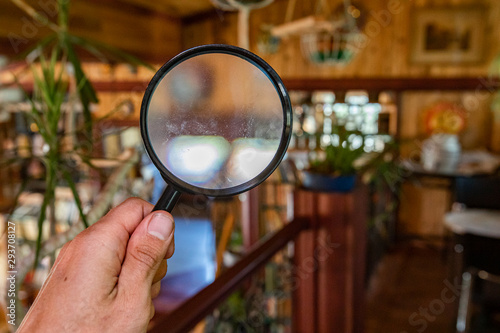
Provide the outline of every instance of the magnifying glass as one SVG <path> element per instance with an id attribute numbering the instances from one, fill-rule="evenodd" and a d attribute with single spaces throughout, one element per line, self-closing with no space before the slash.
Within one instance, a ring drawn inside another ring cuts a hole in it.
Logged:
<path id="1" fill-rule="evenodd" d="M 195 47 L 179 54 L 162 66 L 148 85 L 142 102 L 140 119 L 141 133 L 147 153 L 168 185 L 153 210 L 165 210 L 171 213 L 181 193 L 200 194 L 215 197 L 235 195 L 255 187 L 267 178 L 277 167 L 284 156 L 291 136 L 292 110 L 288 94 L 279 76 L 264 60 L 249 51 L 234 46 L 213 44 Z"/>

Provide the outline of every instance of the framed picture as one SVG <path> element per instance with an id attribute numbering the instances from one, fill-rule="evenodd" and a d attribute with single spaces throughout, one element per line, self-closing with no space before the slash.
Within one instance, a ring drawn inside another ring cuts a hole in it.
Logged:
<path id="1" fill-rule="evenodd" d="M 482 61 L 485 41 L 487 14 L 485 7 L 481 6 L 469 6 L 465 7 L 447 7 L 425 8 L 415 8 L 412 16 L 411 29 L 411 40 L 410 59 L 412 63 L 430 64 L 434 63 L 451 64 L 478 63 Z"/>

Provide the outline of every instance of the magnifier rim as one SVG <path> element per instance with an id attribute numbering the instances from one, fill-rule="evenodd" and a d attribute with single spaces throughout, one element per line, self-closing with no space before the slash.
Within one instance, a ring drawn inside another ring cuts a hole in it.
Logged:
<path id="1" fill-rule="evenodd" d="M 271 66 L 258 56 L 247 50 L 235 46 L 223 44 L 208 44 L 194 47 L 180 53 L 168 61 L 158 70 L 149 83 L 144 95 L 141 106 L 140 121 L 141 135 L 147 152 L 150 158 L 168 185 L 173 187 L 180 192 L 196 194 L 202 194 L 215 197 L 221 197 L 235 195 L 249 190 L 258 185 L 270 176 L 278 166 L 280 162 L 286 153 L 291 138 L 292 112 L 290 99 L 285 87 L 280 77 Z M 217 189 L 212 189 L 196 186 L 186 182 L 176 176 L 166 168 L 156 154 L 150 141 L 147 123 L 147 118 L 149 106 L 152 96 L 157 86 L 168 72 L 180 63 L 198 55 L 212 53 L 223 53 L 236 56 L 253 64 L 263 71 L 273 84 L 280 98 L 283 111 L 283 119 L 282 136 L 277 150 L 271 162 L 255 177 L 241 184 L 232 187 Z"/>

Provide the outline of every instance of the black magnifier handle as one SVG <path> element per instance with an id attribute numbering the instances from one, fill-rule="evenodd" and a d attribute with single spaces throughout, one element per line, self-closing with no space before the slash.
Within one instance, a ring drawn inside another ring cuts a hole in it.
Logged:
<path id="1" fill-rule="evenodd" d="M 154 207 L 152 211 L 163 210 L 168 212 L 171 213 L 171 212 L 175 206 L 181 194 L 182 193 L 178 191 L 171 186 L 167 185 L 163 193 L 158 201 Z"/>

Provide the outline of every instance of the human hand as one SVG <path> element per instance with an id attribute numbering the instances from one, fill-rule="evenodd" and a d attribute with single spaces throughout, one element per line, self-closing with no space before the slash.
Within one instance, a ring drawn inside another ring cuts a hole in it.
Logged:
<path id="1" fill-rule="evenodd" d="M 48 332 L 144 332 L 155 311 L 151 300 L 160 293 L 160 281 L 165 276 L 167 269 L 166 259 L 172 257 L 174 250 L 174 223 L 171 215 L 163 211 L 150 212 L 154 206 L 140 199 L 132 198 L 122 203 L 63 247 L 48 277 L 30 310 L 19 328 L 17 333 Z"/>

